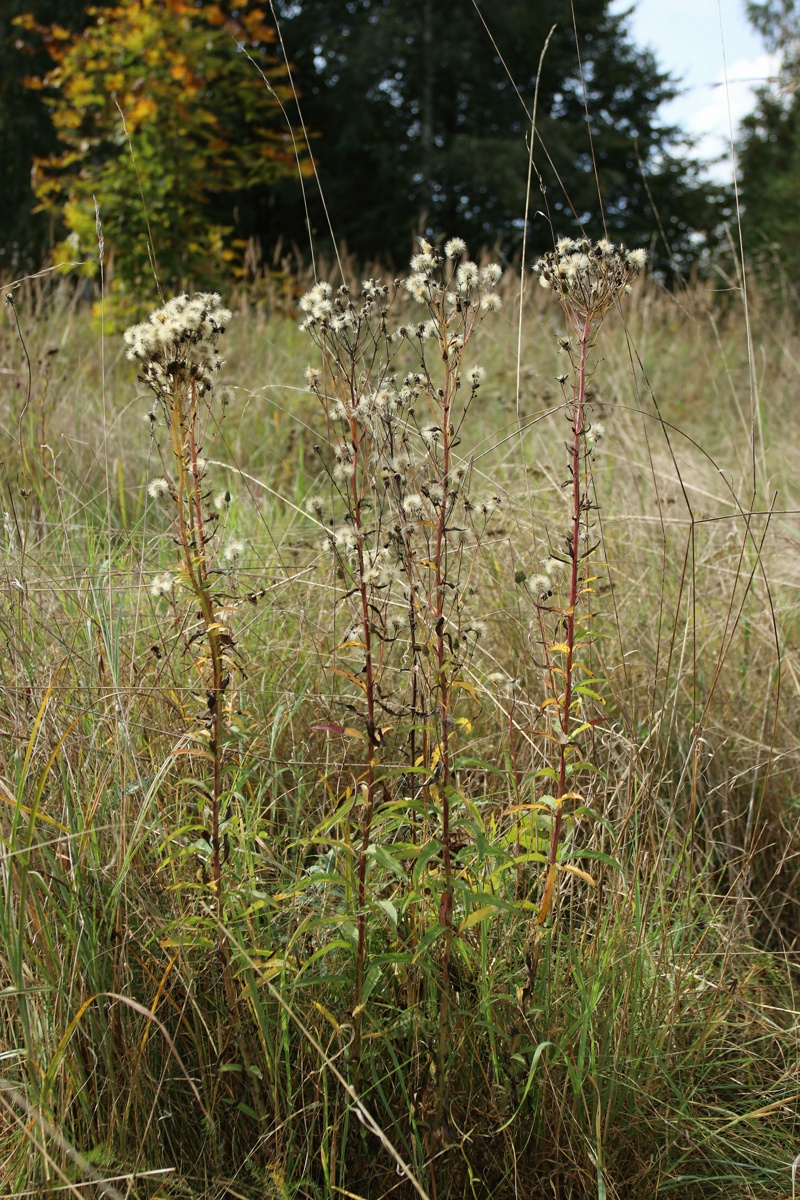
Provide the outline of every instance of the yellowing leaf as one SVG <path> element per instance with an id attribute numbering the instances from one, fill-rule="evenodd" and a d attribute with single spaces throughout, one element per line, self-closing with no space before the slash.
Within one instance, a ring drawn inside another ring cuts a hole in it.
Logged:
<path id="1" fill-rule="evenodd" d="M 466 917 L 461 923 L 458 928 L 458 932 L 463 932 L 468 929 L 492 916 L 497 914 L 499 910 L 495 905 L 487 905 L 475 910 Z"/>
<path id="2" fill-rule="evenodd" d="M 363 691 L 366 692 L 366 687 L 365 683 L 349 672 L 339 668 L 330 668 L 332 673 L 339 675 L 347 679 L 358 687 Z"/>
<path id="3" fill-rule="evenodd" d="M 559 864 L 559 870 L 567 872 L 582 879 L 593 887 L 596 887 L 596 882 L 591 875 L 572 864 Z"/>
<path id="4" fill-rule="evenodd" d="M 544 925 L 551 909 L 557 880 L 557 869 L 555 864 L 551 864 L 548 870 L 545 887 L 538 913 L 536 919 L 536 924 L 540 926 Z"/>
<path id="5" fill-rule="evenodd" d="M 460 689 L 464 690 L 475 699 L 477 700 L 477 693 L 475 687 L 469 682 L 461 680 L 455 680 L 451 686 L 451 690 Z"/>

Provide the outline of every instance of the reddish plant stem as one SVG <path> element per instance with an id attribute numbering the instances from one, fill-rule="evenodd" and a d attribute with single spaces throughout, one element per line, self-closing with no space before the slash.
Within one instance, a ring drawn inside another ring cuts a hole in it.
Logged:
<path id="1" fill-rule="evenodd" d="M 354 1006 L 353 1011 L 354 1033 L 352 1057 L 357 1069 L 361 1054 L 362 1040 L 362 1000 L 367 947 L 366 892 L 366 873 L 374 807 L 375 761 L 375 686 L 368 590 L 366 582 L 362 530 L 361 496 L 359 488 L 358 469 L 361 440 L 356 422 L 350 419 L 353 454 L 352 494 L 353 498 L 353 524 L 357 539 L 357 555 L 362 628 L 365 650 L 365 675 L 364 680 L 367 716 L 368 755 L 365 810 L 362 822 L 361 841 L 357 869 L 357 948 L 354 987 Z M 351 396 L 355 407 L 355 381 L 352 375 L 350 381 Z"/>
<path id="2" fill-rule="evenodd" d="M 449 729 L 452 682 L 448 676 L 445 655 L 444 585 L 447 571 L 446 554 L 446 530 L 450 460 L 450 415 L 454 385 L 449 356 L 445 360 L 445 378 L 440 410 L 442 427 L 442 494 L 437 525 L 434 559 L 435 569 L 435 589 L 434 608 L 441 739 L 439 760 L 442 765 L 440 788 L 442 820 L 442 844 L 444 887 L 440 903 L 439 921 L 445 928 L 441 970 L 441 990 L 437 1063 L 437 1125 L 442 1130 L 444 1123 L 445 1067 L 448 1045 L 450 997 L 449 966 L 452 948 L 452 916 L 453 896 L 450 821 L 450 762 Z M 443 337 L 447 340 L 447 324 L 443 321 Z"/>
<path id="3" fill-rule="evenodd" d="M 179 394 L 172 398 L 171 426 L 172 449 L 178 468 L 178 522 L 181 547 L 188 578 L 202 615 L 211 664 L 211 678 L 208 690 L 211 717 L 210 748 L 213 759 L 213 778 L 211 804 L 211 838 L 212 854 L 211 873 L 219 919 L 222 919 L 222 873 L 220 827 L 221 764 L 221 741 L 220 706 L 224 691 L 224 668 L 215 608 L 209 590 L 196 438 L 197 402 L 195 386 L 192 382 L 187 405 Z"/>
<path id="4" fill-rule="evenodd" d="M 557 857 L 564 817 L 564 797 L 567 792 L 567 764 L 571 718 L 575 632 L 575 615 L 578 597 L 579 567 L 581 556 L 581 523 L 584 505 L 581 475 L 581 454 L 583 442 L 586 393 L 586 368 L 590 344 L 591 315 L 586 313 L 582 326 L 577 329 L 580 341 L 580 354 L 573 401 L 572 426 L 572 444 L 570 450 L 570 464 L 572 479 L 572 524 L 570 558 L 571 566 L 569 596 L 566 614 L 564 688 L 559 709 L 560 731 L 558 788 L 555 803 L 555 813 L 548 857 L 544 892 L 536 918 L 536 925 L 543 926 L 550 912 L 555 898 L 557 875 Z"/>
<path id="5" fill-rule="evenodd" d="M 515 717 L 516 705 L 514 697 L 512 696 L 508 714 L 509 722 L 508 732 L 509 742 L 509 750 L 514 788 L 515 805 L 519 807 L 521 801 L 520 790 L 520 784 L 515 733 Z M 518 810 L 516 818 L 516 834 L 515 853 L 517 858 L 521 858 L 521 817 Z M 519 862 L 516 869 L 515 900 L 521 897 L 522 884 L 521 868 Z"/>

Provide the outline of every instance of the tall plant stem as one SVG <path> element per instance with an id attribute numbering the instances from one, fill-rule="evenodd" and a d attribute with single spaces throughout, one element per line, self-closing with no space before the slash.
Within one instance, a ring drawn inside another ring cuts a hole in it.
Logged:
<path id="1" fill-rule="evenodd" d="M 440 903 L 439 921 L 444 927 L 444 947 L 442 955 L 439 1036 L 437 1055 L 437 1125 L 442 1128 L 444 1121 L 445 1068 L 449 1036 L 450 986 L 449 969 L 453 939 L 452 920 L 453 895 L 450 822 L 450 759 L 449 730 L 452 683 L 446 661 L 444 598 L 446 574 L 448 493 L 451 449 L 450 413 L 455 383 L 449 360 L 445 359 L 445 379 L 441 403 L 442 450 L 442 495 L 437 524 L 434 560 L 435 570 L 435 590 L 434 605 L 440 727 L 442 842 L 444 886 Z M 443 324 L 446 338 L 446 320 Z"/>
<path id="2" fill-rule="evenodd" d="M 352 1056 L 357 1070 L 361 1054 L 362 1040 L 363 992 L 367 947 L 366 875 L 374 809 L 376 728 L 375 723 L 375 687 L 369 593 L 365 578 L 365 565 L 363 543 L 360 535 L 362 528 L 362 503 L 358 475 L 360 440 L 358 428 L 355 421 L 351 419 L 351 432 L 353 443 L 353 474 L 352 479 L 354 528 L 358 538 L 357 549 L 362 630 L 365 652 L 364 684 L 367 714 L 366 721 L 368 744 L 368 759 L 365 786 L 365 803 L 357 870 L 357 944 L 354 989 L 353 1015 L 354 1031 Z M 351 395 L 356 387 L 351 379 Z"/>
<path id="3" fill-rule="evenodd" d="M 188 580 L 200 610 L 210 669 L 203 677 L 209 714 L 209 750 L 212 756 L 211 825 L 211 886 L 213 890 L 216 921 L 220 931 L 217 947 L 225 996 L 232 1027 L 248 1077 L 253 1105 L 260 1120 L 266 1116 L 259 1084 L 249 1071 L 251 1056 L 242 1027 L 240 1009 L 229 942 L 224 933 L 223 851 L 220 833 L 225 729 L 223 705 L 228 682 L 220 633 L 219 615 L 211 589 L 207 555 L 208 540 L 202 505 L 201 467 L 199 463 L 197 393 L 192 384 L 189 393 L 172 397 L 171 438 L 178 479 L 177 516 L 179 539 Z"/>
<path id="4" fill-rule="evenodd" d="M 564 817 L 564 799 L 567 792 L 567 763 L 570 740 L 576 613 L 579 585 L 579 569 L 581 558 L 581 526 L 584 510 L 584 496 L 581 472 L 586 398 L 586 370 L 590 344 L 591 315 L 587 313 L 582 326 L 578 327 L 580 350 L 574 389 L 572 412 L 572 440 L 570 448 L 570 466 L 572 490 L 571 532 L 570 545 L 570 581 L 568 603 L 565 615 L 565 636 L 564 689 L 559 707 L 559 721 L 560 725 L 558 781 L 553 826 L 548 857 L 544 892 L 536 918 L 536 926 L 543 927 L 551 911 L 555 898 L 557 879 L 557 857 Z"/>
<path id="5" fill-rule="evenodd" d="M 211 804 L 212 880 L 219 920 L 222 916 L 221 842 L 220 835 L 220 801 L 222 786 L 221 756 L 223 751 L 220 707 L 225 690 L 224 667 L 217 615 L 213 599 L 210 594 L 196 432 L 197 400 L 193 384 L 190 393 L 185 399 L 178 395 L 173 398 L 171 427 L 173 452 L 178 468 L 178 520 L 180 541 L 187 575 L 200 609 L 211 667 L 210 677 L 207 683 L 207 698 L 210 714 L 210 750 L 213 760 L 213 774 Z"/>

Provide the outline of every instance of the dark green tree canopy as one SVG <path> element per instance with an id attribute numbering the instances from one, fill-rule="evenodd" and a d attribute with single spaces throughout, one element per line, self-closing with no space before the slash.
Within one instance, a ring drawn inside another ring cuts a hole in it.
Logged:
<path id="1" fill-rule="evenodd" d="M 402 264 L 416 233 L 458 232 L 476 245 L 499 242 L 510 251 L 521 238 L 528 164 L 527 145 L 539 58 L 551 27 L 555 25 L 539 81 L 536 163 L 544 190 L 535 176 L 531 201 L 534 248 L 547 248 L 555 233 L 575 232 L 579 221 L 592 236 L 603 235 L 592 148 L 609 235 L 648 245 L 660 225 L 677 261 L 697 251 L 695 231 L 711 229 L 719 220 L 720 198 L 698 182 L 696 166 L 679 148 L 677 132 L 658 123 L 658 109 L 677 89 L 648 52 L 636 49 L 625 34 L 625 16 L 611 14 L 609 0 L 574 0 L 580 61 L 569 0 L 496 0 L 491 4 L 464 0 L 279 0 L 285 45 L 301 92 L 305 124 L 320 135 L 314 146 L 334 231 L 358 256 L 383 254 Z M 324 213 L 316 203 L 311 216 L 318 237 L 325 236 Z M 657 255 L 664 263 L 670 255 L 662 240 Z"/>
<path id="2" fill-rule="evenodd" d="M 517 250 L 523 233 L 530 125 L 539 58 L 551 27 L 555 26 L 539 79 L 537 134 L 529 232 L 532 254 L 550 247 L 554 234 L 585 232 L 594 237 L 608 235 L 654 249 L 656 261 L 667 273 L 697 258 L 725 210 L 725 197 L 701 181 L 689 148 L 658 117 L 661 104 L 675 93 L 676 84 L 658 68 L 652 55 L 635 47 L 626 34 L 626 14 L 611 14 L 611 0 L 574 0 L 579 59 L 570 0 L 348 0 L 274 0 L 335 234 L 361 259 L 379 257 L 402 267 L 417 234 L 459 233 L 477 247 L 498 244 L 507 254 Z M 23 79 L 45 73 L 49 60 L 22 37 L 12 18 L 28 14 L 39 26 L 55 22 L 71 30 L 83 29 L 93 18 L 76 0 L 8 0 L 0 17 L 0 160 L 9 215 L 0 234 L 0 268 L 39 266 L 44 252 L 66 232 L 52 213 L 35 215 L 30 181 L 33 159 L 51 156 L 58 147 L 47 96 L 24 87 Z M 288 238 L 304 248 L 309 233 L 295 175 L 227 193 L 214 201 L 213 220 L 242 240 L 257 234 L 267 249 Z M 329 240 L 323 204 L 309 186 L 310 224 L 319 244 Z M 135 0 L 118 0 L 118 8 L 137 7 Z"/>
<path id="3" fill-rule="evenodd" d="M 746 252 L 768 272 L 793 283 L 800 268 L 800 93 L 797 88 L 800 72 L 800 4 L 795 0 L 761 0 L 748 5 L 748 13 L 754 25 L 762 34 L 769 49 L 780 54 L 779 76 L 773 83 L 760 89 L 756 109 L 743 121 L 739 160 L 743 213 L 742 222 Z"/>
<path id="4" fill-rule="evenodd" d="M 42 24 L 56 24 L 71 30 L 80 31 L 88 19 L 82 5 L 72 0 L 4 0 L 0 7 L 0 178 L 3 182 L 3 219 L 0 225 L 0 268 L 16 272 L 39 267 L 50 240 L 50 219 L 44 214 L 35 215 L 32 211 L 36 203 L 31 186 L 31 175 L 34 156 L 44 156 L 55 151 L 57 139 L 44 96 L 25 87 L 25 78 L 46 71 L 50 60 L 43 48 L 34 48 L 14 24 L 16 18 L 30 13 Z"/>

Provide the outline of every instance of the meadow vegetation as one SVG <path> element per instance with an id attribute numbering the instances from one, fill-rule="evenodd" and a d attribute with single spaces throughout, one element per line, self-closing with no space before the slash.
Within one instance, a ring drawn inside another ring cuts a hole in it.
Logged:
<path id="1" fill-rule="evenodd" d="M 694 283 L 671 292 L 620 263 L 603 321 L 586 319 L 584 346 L 550 290 L 478 262 L 451 242 L 449 254 L 423 245 L 406 286 L 344 268 L 266 277 L 261 287 L 169 309 L 174 341 L 105 330 L 72 285 L 31 281 L 10 292 L 0 338 L 3 527 L 0 538 L 0 1187 L 5 1196 L 255 1197 L 688 1198 L 793 1196 L 800 1089 L 797 1012 L 800 780 L 796 389 L 800 344 L 792 311 L 753 286 L 747 329 L 736 279 Z"/>

